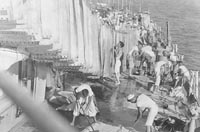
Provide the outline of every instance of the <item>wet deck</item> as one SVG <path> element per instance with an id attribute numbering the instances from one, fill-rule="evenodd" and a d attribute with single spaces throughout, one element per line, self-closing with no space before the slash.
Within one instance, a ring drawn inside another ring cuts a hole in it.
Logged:
<path id="1" fill-rule="evenodd" d="M 96 96 L 100 112 L 97 116 L 98 123 L 99 122 L 105 124 L 97 127 L 99 127 L 99 128 L 107 124 L 114 127 L 118 127 L 123 126 L 123 128 L 126 128 L 132 131 L 133 127 L 133 123 L 136 118 L 137 114 L 134 104 L 129 104 L 126 100 L 127 95 L 131 93 L 137 93 L 137 92 L 146 94 L 151 95 L 151 93 L 147 90 L 148 82 L 150 81 L 148 77 L 144 77 L 137 76 L 132 78 L 128 78 L 126 74 L 123 74 L 122 78 L 121 79 L 121 83 L 119 86 L 115 85 L 114 81 L 110 80 L 109 81 L 103 80 L 93 80 L 89 79 L 88 82 L 90 83 L 93 90 Z M 21 125 L 14 131 L 10 131 L 13 132 L 40 132 L 38 128 L 30 121 L 28 121 Z M 89 124 L 85 116 L 81 116 L 76 120 L 75 127 L 78 128 L 80 129 L 78 130 L 82 130 L 88 126 L 89 126 Z M 134 128 L 135 129 L 141 132 L 145 131 L 145 127 L 144 125 L 148 114 L 144 114 L 144 115 L 137 125 Z M 59 112 L 70 121 L 72 120 L 72 112 Z M 74 82 L 74 84 L 80 81 L 82 81 L 78 79 Z M 92 122 L 92 118 L 88 121 Z"/>

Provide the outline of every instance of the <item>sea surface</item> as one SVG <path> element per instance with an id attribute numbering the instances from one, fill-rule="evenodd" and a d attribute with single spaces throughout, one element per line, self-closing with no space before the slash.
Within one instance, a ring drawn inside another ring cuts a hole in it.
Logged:
<path id="1" fill-rule="evenodd" d="M 151 16 L 154 22 L 155 22 L 162 27 L 162 32 L 163 30 L 166 34 L 166 22 L 169 21 L 171 38 L 172 38 L 172 43 L 178 44 L 178 52 L 185 55 L 184 62 L 189 69 L 200 70 L 200 0 L 96 0 L 94 1 L 103 2 L 107 2 L 111 4 L 115 3 L 115 7 L 123 8 L 130 8 L 132 12 L 138 12 L 140 9 L 141 2 L 142 4 L 142 11 L 150 11 Z"/>
<path id="2" fill-rule="evenodd" d="M 200 70 L 200 0 L 143 0 L 142 9 L 145 10 L 149 10 L 151 14 L 153 20 L 163 27 L 164 31 L 166 26 L 166 21 L 169 21 L 170 27 L 170 31 L 172 39 L 172 43 L 174 43 L 178 44 L 178 52 L 185 55 L 184 63 L 191 69 Z"/>

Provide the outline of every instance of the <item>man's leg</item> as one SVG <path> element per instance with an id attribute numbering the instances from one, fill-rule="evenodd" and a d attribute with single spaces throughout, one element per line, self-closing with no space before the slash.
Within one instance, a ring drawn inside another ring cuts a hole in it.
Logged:
<path id="1" fill-rule="evenodd" d="M 129 67 L 129 76 L 132 76 L 132 69 L 133 68 Z"/>
<path id="2" fill-rule="evenodd" d="M 145 58 L 144 54 L 142 55 L 141 56 L 141 60 L 139 68 L 140 72 L 143 68 L 143 65 L 146 59 Z"/>
<path id="3" fill-rule="evenodd" d="M 134 65 L 133 63 L 129 70 L 129 76 L 133 76 L 133 73 Z"/>
<path id="4" fill-rule="evenodd" d="M 151 58 L 150 67 L 150 72 L 153 76 L 153 74 L 155 71 L 154 70 L 156 58 L 154 57 Z"/>
<path id="5" fill-rule="evenodd" d="M 189 126 L 189 132 L 195 132 L 195 126 L 196 128 L 195 124 L 196 125 L 195 123 L 195 119 L 192 119 Z"/>
<path id="6" fill-rule="evenodd" d="M 70 124 L 70 125 L 74 126 L 76 117 L 80 114 L 80 107 L 81 107 L 78 101 L 77 101 L 75 105 L 75 107 L 73 113 L 73 118 L 71 123 Z"/>
<path id="7" fill-rule="evenodd" d="M 75 122 L 75 120 L 77 116 L 74 116 L 73 114 L 73 119 L 71 123 L 69 124 L 72 126 L 74 126 Z"/>
<path id="8" fill-rule="evenodd" d="M 133 56 L 130 56 L 128 62 L 129 60 L 129 76 L 130 76 L 134 75 L 131 73 L 133 73 L 134 65 L 133 59 L 134 61 Z"/>
<path id="9" fill-rule="evenodd" d="M 116 73 L 116 76 L 117 84 L 120 84 L 120 73 Z"/>
<path id="10" fill-rule="evenodd" d="M 151 66 L 150 67 L 151 63 L 148 59 L 147 61 L 147 72 L 146 70 L 147 75 L 150 75 L 151 74 L 150 70 Z"/>
<path id="11" fill-rule="evenodd" d="M 146 132 L 151 132 L 151 126 L 146 126 Z"/>
<path id="12" fill-rule="evenodd" d="M 143 67 L 144 69 L 143 65 L 144 67 L 144 62 L 147 60 L 143 60 L 145 61 L 142 61 L 140 65 L 139 70 L 140 75 L 144 75 L 146 71 L 146 66 L 144 70 Z"/>
<path id="13" fill-rule="evenodd" d="M 88 106 L 88 109 L 86 109 L 82 108 L 85 110 L 83 110 L 85 114 L 87 117 L 91 117 L 95 123 L 97 120 L 96 119 L 96 115 L 99 111 L 97 107 L 97 105 L 95 97 L 93 96 L 90 104 L 86 106 Z"/>
<path id="14" fill-rule="evenodd" d="M 115 72 L 117 84 L 120 84 L 120 71 L 121 61 L 117 60 L 115 66 Z"/>
<path id="15" fill-rule="evenodd" d="M 156 116 L 158 112 L 158 106 L 156 105 L 152 108 L 151 108 L 148 114 L 148 115 L 145 126 L 146 126 L 146 132 L 151 132 L 152 130 L 153 123 Z"/>
<path id="16" fill-rule="evenodd" d="M 158 70 L 157 69 L 155 75 L 156 73 L 156 78 L 154 90 L 153 92 L 159 88 L 161 79 L 160 71 Z"/>

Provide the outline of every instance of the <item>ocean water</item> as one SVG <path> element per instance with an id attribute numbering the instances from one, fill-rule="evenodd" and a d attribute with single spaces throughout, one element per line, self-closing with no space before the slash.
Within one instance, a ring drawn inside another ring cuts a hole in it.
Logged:
<path id="1" fill-rule="evenodd" d="M 162 26 L 164 31 L 166 26 L 166 21 L 169 21 L 170 25 L 170 31 L 172 39 L 172 43 L 174 43 L 178 44 L 178 52 L 185 55 L 184 63 L 191 69 L 200 70 L 200 0 L 143 0 L 142 9 L 145 10 L 149 10 L 151 14 L 153 20 L 157 23 Z"/>
<path id="2" fill-rule="evenodd" d="M 196 70 L 200 70 L 200 0 L 100 0 L 96 0 L 94 1 L 101 2 L 106 2 L 113 5 L 113 3 L 115 3 L 115 7 L 124 8 L 128 7 L 130 8 L 132 12 L 138 12 L 140 8 L 140 5 L 141 1 L 142 1 L 142 10 L 145 11 L 149 10 L 151 14 L 151 16 L 154 22 L 161 26 L 163 31 L 166 32 L 166 22 L 169 21 L 170 26 L 170 30 L 172 41 L 172 43 L 178 44 L 178 52 L 185 55 L 184 62 L 188 68 Z"/>

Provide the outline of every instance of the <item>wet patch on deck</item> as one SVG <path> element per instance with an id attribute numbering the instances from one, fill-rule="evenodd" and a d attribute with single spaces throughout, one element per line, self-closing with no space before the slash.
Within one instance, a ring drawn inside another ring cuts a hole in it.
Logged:
<path id="1" fill-rule="evenodd" d="M 123 78 L 120 85 L 116 86 L 113 87 L 112 81 L 106 85 L 113 91 L 108 91 L 102 87 L 93 87 L 92 85 L 92 88 L 97 98 L 98 104 L 98 106 L 100 110 L 100 115 L 98 116 L 98 120 L 104 123 L 116 126 L 122 125 L 122 126 L 130 128 L 133 127 L 133 123 L 135 120 L 137 116 L 137 113 L 136 108 L 135 110 L 133 105 L 133 109 L 130 109 L 131 106 L 127 106 L 133 104 L 127 103 L 126 98 L 130 93 L 135 93 L 138 91 L 140 91 L 140 87 L 147 87 L 142 84 L 130 78 Z M 145 131 L 145 126 L 144 126 L 146 119 L 146 115 L 144 115 L 144 116 L 135 127 L 136 130 L 139 131 Z M 105 90 L 100 90 L 100 89 L 104 89 Z M 99 95 L 101 95 L 100 97 L 99 99 Z"/>
<path id="2" fill-rule="evenodd" d="M 132 107 L 130 103 L 127 103 L 126 98 L 130 93 L 141 92 L 148 92 L 144 88 L 148 87 L 146 86 L 148 85 L 143 82 L 142 83 L 133 79 L 134 78 L 129 78 L 123 77 L 121 80 L 121 84 L 119 85 L 114 85 L 116 84 L 112 81 L 92 80 L 87 81 L 91 84 L 91 87 L 96 97 L 100 113 L 97 114 L 97 120 L 100 122 L 114 126 L 122 126 L 126 128 L 133 128 L 133 123 L 135 120 L 137 116 L 137 112 L 134 106 Z M 85 116 L 79 116 L 76 121 L 74 126 L 80 130 L 82 130 L 90 125 L 90 123 L 93 123 L 93 119 L 89 117 L 89 121 Z M 18 129 L 20 132 L 23 132 L 24 129 L 27 132 L 40 132 L 36 125 L 35 126 L 33 122 L 29 121 L 28 121 Z M 138 131 L 145 131 L 145 126 L 144 126 L 146 119 L 147 114 L 143 116 L 143 117 L 134 128 Z M 72 112 L 68 112 L 60 111 L 58 112 L 70 122 L 72 121 L 72 116 L 73 118 Z M 77 82 L 73 80 L 73 84 L 79 84 L 83 80 L 81 79 L 77 79 L 77 76 L 76 78 Z M 57 106 L 52 106 L 55 107 Z"/>

